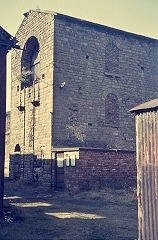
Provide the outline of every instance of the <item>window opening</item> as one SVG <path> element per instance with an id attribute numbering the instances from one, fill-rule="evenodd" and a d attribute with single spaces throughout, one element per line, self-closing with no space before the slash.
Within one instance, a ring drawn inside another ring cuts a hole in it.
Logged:
<path id="1" fill-rule="evenodd" d="M 108 73 L 112 75 L 118 75 L 119 73 L 119 50 L 116 45 L 112 42 L 111 42 L 107 44 L 105 50 L 105 73 L 108 74 Z"/>
<path id="2" fill-rule="evenodd" d="M 16 144 L 14 151 L 15 152 L 20 152 L 21 150 L 20 145 L 18 144 Z"/>
<path id="3" fill-rule="evenodd" d="M 105 102 L 105 119 L 106 123 L 112 125 L 110 126 L 117 127 L 119 124 L 119 105 L 117 96 L 114 94 L 111 93 L 107 95 Z"/>
<path id="4" fill-rule="evenodd" d="M 40 70 L 39 50 L 39 44 L 37 38 L 36 38 L 33 36 L 32 35 L 27 41 L 24 47 L 24 48 L 21 61 L 21 89 L 29 87 L 38 82 L 39 82 Z"/>

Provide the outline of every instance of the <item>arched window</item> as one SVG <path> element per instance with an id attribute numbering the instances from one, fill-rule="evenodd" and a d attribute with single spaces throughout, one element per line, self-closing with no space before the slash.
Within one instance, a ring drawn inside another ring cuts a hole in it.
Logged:
<path id="1" fill-rule="evenodd" d="M 25 44 L 24 49 L 22 54 L 21 65 L 21 89 L 31 86 L 39 81 L 40 71 L 40 64 L 39 55 L 39 44 L 37 38 L 36 38 L 33 36 L 29 38 Z"/>
<path id="2" fill-rule="evenodd" d="M 20 145 L 18 144 L 16 144 L 14 151 L 15 152 L 20 152 L 21 150 Z"/>
<path id="3" fill-rule="evenodd" d="M 119 124 L 119 105 L 117 96 L 114 94 L 111 93 L 107 95 L 105 102 L 105 118 L 106 124 L 108 124 L 114 127 L 117 127 Z"/>
<path id="4" fill-rule="evenodd" d="M 112 42 L 110 42 L 106 45 L 105 52 L 105 73 L 115 74 L 119 74 L 119 50 L 116 45 Z"/>

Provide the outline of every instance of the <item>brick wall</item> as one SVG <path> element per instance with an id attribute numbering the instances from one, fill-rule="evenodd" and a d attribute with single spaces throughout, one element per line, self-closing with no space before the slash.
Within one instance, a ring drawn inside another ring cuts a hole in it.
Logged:
<path id="1" fill-rule="evenodd" d="M 120 187 L 136 186 L 136 169 L 135 152 L 125 151 L 115 151 L 93 150 L 79 150 L 79 159 L 76 159 L 76 166 L 74 167 L 69 166 L 69 167 L 64 166 L 64 171 L 65 187 L 70 190 L 83 190 L 100 188 L 105 186 Z"/>

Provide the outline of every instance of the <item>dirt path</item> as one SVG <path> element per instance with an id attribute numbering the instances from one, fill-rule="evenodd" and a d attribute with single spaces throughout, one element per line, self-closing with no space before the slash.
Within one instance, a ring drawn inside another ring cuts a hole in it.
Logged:
<path id="1" fill-rule="evenodd" d="M 24 240 L 22 239 L 30 240 L 98 240 L 102 239 L 107 240 L 132 240 L 137 239 L 137 203 L 133 191 L 129 192 L 123 190 L 115 191 L 108 189 L 97 192 L 82 193 L 71 196 L 66 193 L 54 192 L 49 192 L 44 189 L 31 187 L 23 185 L 15 185 L 18 183 L 5 183 L 5 203 L 6 205 L 10 204 L 15 212 L 14 222 L 10 223 L 5 222 L 0 228 L 0 240 Z"/>

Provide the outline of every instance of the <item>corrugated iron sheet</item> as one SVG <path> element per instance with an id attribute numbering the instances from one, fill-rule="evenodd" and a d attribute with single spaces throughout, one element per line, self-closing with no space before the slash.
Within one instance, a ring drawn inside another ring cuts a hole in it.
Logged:
<path id="1" fill-rule="evenodd" d="M 158 98 L 156 99 L 154 99 L 139 105 L 131 109 L 130 112 L 141 111 L 148 111 L 155 108 L 156 110 L 158 107 Z"/>
<path id="2" fill-rule="evenodd" d="M 139 240 L 158 240 L 158 111 L 153 111 L 153 108 L 152 111 L 143 112 L 143 113 L 136 112 L 136 130 L 137 162 L 137 184 L 138 206 L 138 222 L 139 236 Z"/>

